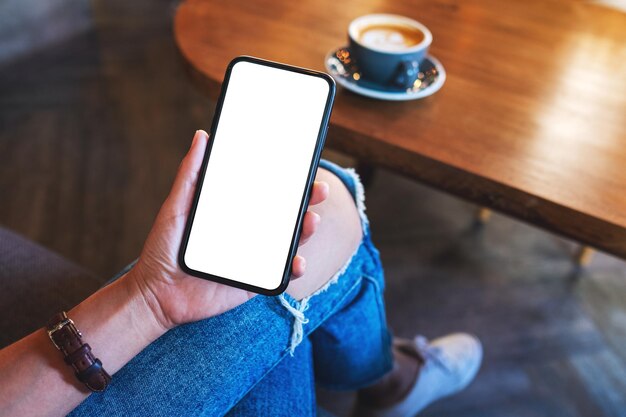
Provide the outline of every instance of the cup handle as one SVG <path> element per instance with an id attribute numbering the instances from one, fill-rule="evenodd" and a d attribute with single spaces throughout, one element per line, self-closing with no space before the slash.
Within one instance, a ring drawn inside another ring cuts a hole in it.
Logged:
<path id="1" fill-rule="evenodd" d="M 410 88 L 418 77 L 419 71 L 419 65 L 417 61 L 412 61 L 406 60 L 399 63 L 395 73 L 392 79 L 392 84 L 399 88 Z"/>

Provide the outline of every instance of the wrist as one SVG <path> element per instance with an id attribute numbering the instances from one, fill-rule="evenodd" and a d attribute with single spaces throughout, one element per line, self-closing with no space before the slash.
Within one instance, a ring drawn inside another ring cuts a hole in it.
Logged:
<path id="1" fill-rule="evenodd" d="M 128 299 L 133 312 L 133 325 L 150 343 L 165 333 L 174 326 L 166 319 L 159 302 L 158 299 L 134 267 L 120 280 L 128 295 Z"/>

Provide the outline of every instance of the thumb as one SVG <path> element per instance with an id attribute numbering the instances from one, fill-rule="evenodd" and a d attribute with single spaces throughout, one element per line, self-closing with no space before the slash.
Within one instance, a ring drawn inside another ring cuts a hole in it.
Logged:
<path id="1" fill-rule="evenodd" d="M 195 134 L 189 151 L 180 164 L 172 189 L 165 203 L 165 211 L 177 215 L 186 214 L 190 208 L 195 188 L 201 168 L 204 155 L 208 141 L 208 134 L 203 130 L 198 130 Z"/>

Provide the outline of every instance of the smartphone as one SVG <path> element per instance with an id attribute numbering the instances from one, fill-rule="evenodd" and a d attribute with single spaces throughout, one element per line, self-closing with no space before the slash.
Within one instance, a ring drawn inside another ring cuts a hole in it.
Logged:
<path id="1" fill-rule="evenodd" d="M 228 65 L 212 124 L 208 144 L 179 254 L 179 266 L 188 274 L 262 294 L 275 295 L 282 293 L 289 283 L 292 260 L 296 253 L 302 224 L 325 139 L 335 94 L 335 83 L 328 74 L 246 56 L 236 58 Z"/>

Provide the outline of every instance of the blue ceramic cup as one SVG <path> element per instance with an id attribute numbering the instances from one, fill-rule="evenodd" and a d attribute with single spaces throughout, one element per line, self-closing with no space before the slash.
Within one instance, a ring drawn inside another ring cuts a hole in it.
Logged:
<path id="1" fill-rule="evenodd" d="M 402 89 L 411 87 L 417 79 L 420 65 L 427 53 L 429 47 L 432 42 L 432 34 L 424 25 L 412 19 L 403 16 L 388 14 L 372 14 L 359 17 L 352 21 L 348 28 L 349 46 L 349 51 L 359 70 L 359 77 L 386 87 Z"/>

